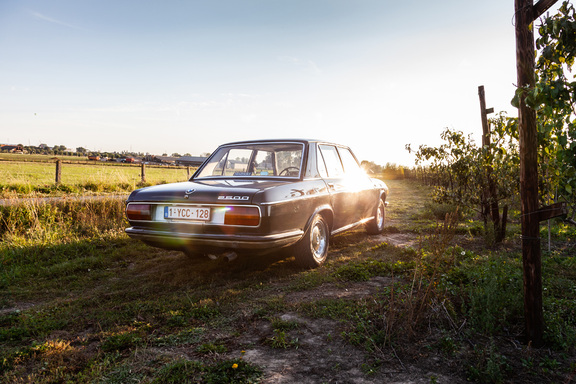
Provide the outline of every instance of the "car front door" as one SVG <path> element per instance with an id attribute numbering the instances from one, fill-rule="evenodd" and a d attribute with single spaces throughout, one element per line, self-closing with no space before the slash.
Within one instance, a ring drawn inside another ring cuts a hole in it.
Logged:
<path id="1" fill-rule="evenodd" d="M 348 192 L 354 198 L 350 197 L 355 201 L 355 207 L 356 211 L 354 216 L 357 221 L 364 219 L 373 215 L 376 203 L 379 198 L 379 191 L 375 189 L 373 183 L 359 165 L 357 160 L 349 148 L 338 147 L 338 151 L 343 165 L 346 181 Z"/>

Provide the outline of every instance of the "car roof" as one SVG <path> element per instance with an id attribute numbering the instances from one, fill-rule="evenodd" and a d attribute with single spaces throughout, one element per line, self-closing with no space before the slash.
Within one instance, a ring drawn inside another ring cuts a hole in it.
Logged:
<path id="1" fill-rule="evenodd" d="M 316 143 L 331 144 L 339 146 L 346 147 L 347 146 L 339 144 L 333 143 L 325 140 L 313 139 L 291 138 L 289 139 L 265 139 L 249 140 L 233 142 L 226 143 L 221 145 L 222 146 L 234 145 L 247 144 L 261 143 L 296 142 L 305 144 Z"/>

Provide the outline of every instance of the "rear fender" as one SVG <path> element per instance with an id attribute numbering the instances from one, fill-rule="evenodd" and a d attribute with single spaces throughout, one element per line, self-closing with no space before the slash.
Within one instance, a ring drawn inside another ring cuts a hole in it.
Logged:
<path id="1" fill-rule="evenodd" d="M 327 222 L 329 227 L 330 232 L 331 231 L 333 226 L 334 213 L 332 208 L 330 205 L 326 204 L 324 205 L 318 206 L 309 218 L 304 229 L 305 234 L 310 227 L 312 221 L 314 217 L 318 214 L 322 215 Z"/>

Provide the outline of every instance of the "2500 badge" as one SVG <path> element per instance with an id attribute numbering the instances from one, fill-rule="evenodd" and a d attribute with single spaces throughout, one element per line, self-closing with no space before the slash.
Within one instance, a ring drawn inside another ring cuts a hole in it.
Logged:
<path id="1" fill-rule="evenodd" d="M 218 200 L 231 200 L 242 201 L 249 200 L 249 196 L 220 196 L 219 195 Z"/>

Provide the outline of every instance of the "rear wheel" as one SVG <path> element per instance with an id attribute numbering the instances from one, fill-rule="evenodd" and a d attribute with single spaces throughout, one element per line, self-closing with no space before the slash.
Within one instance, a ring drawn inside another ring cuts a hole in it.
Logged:
<path id="1" fill-rule="evenodd" d="M 294 250 L 296 261 L 300 266 L 307 268 L 314 268 L 323 264 L 326 260 L 329 246 L 329 241 L 330 233 L 328 225 L 325 219 L 319 214 L 315 214 L 308 229 L 301 240 L 296 245 Z"/>
<path id="2" fill-rule="evenodd" d="M 377 235 L 382 233 L 384 228 L 385 218 L 385 203 L 380 199 L 378 206 L 376 210 L 374 218 L 367 223 L 366 230 L 368 234 L 373 235 Z"/>

